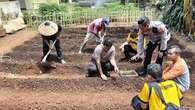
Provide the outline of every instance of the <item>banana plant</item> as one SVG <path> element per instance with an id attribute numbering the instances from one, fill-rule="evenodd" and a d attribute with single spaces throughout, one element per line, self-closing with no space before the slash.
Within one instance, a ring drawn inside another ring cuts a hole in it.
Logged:
<path id="1" fill-rule="evenodd" d="M 161 12 L 162 12 L 162 21 L 170 27 L 175 30 L 179 32 L 184 32 L 186 34 L 192 33 L 194 26 L 192 22 L 192 0 L 158 0 L 156 3 L 156 9 Z"/>

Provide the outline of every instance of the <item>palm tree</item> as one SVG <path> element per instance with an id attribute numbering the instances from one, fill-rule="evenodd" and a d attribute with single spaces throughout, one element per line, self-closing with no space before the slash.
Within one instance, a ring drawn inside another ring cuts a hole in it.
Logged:
<path id="1" fill-rule="evenodd" d="M 193 21 L 192 18 L 192 0 L 185 0 L 184 3 L 184 28 L 186 32 L 191 33 L 192 33 L 193 30 L 192 30 L 194 27 L 195 26 L 191 24 L 193 24 L 192 21 Z"/>

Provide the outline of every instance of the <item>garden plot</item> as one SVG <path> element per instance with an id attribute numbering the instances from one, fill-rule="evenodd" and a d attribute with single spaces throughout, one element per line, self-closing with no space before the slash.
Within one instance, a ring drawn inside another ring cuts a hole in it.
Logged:
<path id="1" fill-rule="evenodd" d="M 149 80 L 148 78 L 130 77 L 121 77 L 118 75 L 111 74 L 111 76 L 108 81 L 104 81 L 98 77 L 86 78 L 85 75 L 86 69 L 90 61 L 91 55 L 94 48 L 90 48 L 90 45 L 87 45 L 86 49 L 84 54 L 77 54 L 79 47 L 85 36 L 86 32 L 86 28 L 65 28 L 62 33 L 61 39 L 61 43 L 67 64 L 63 65 L 59 64 L 54 61 L 52 64 L 57 65 L 55 69 L 51 68 L 43 69 L 39 67 L 39 63 L 41 59 L 42 55 L 42 40 L 40 37 L 36 37 L 30 41 L 26 42 L 22 45 L 17 47 L 10 53 L 6 54 L 6 56 L 9 56 L 9 60 L 4 60 L 0 64 L 0 88 L 1 86 L 0 93 L 0 104 L 1 102 L 0 108 L 5 110 L 8 109 L 14 109 L 18 110 L 25 109 L 39 109 L 46 110 L 50 109 L 81 110 L 127 110 L 131 109 L 130 105 L 130 101 L 133 96 L 137 94 L 142 87 L 144 82 Z M 117 64 L 120 70 L 124 72 L 130 70 L 134 70 L 142 65 L 138 63 L 129 63 L 125 61 L 121 61 L 119 60 L 125 56 L 120 52 L 118 48 L 121 43 L 125 41 L 128 33 L 129 28 L 119 27 L 118 27 L 108 29 L 108 34 L 114 40 L 114 44 L 116 47 L 117 52 L 116 56 Z M 195 91 L 194 70 L 192 69 L 191 80 L 191 90 L 184 96 L 183 105 L 189 108 L 193 108 L 193 103 L 195 103 Z M 186 51 L 185 55 L 187 59 L 191 61 L 194 59 L 191 55 L 192 53 L 187 50 Z M 179 43 L 174 38 L 171 43 Z M 192 61 L 190 66 L 194 67 L 194 63 Z M 52 55 L 56 56 L 55 55 L 55 51 L 52 51 Z"/>

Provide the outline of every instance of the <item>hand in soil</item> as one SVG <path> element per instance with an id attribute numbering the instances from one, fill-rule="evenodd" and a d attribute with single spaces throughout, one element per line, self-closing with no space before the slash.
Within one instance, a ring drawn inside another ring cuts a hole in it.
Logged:
<path id="1" fill-rule="evenodd" d="M 108 80 L 108 78 L 103 74 L 101 74 L 101 78 L 104 80 Z"/>

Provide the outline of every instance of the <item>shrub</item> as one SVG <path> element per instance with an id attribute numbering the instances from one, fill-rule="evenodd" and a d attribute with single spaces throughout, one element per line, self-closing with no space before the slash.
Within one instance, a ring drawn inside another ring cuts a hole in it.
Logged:
<path id="1" fill-rule="evenodd" d="M 22 12 L 23 14 L 24 23 L 27 24 L 28 22 L 28 18 L 29 20 L 30 14 L 28 12 L 24 11 Z"/>
<path id="2" fill-rule="evenodd" d="M 46 15 L 60 12 L 61 11 L 60 7 L 56 4 L 48 4 L 42 3 L 44 4 L 40 4 L 39 9 L 40 10 L 38 10 L 41 15 Z"/>

